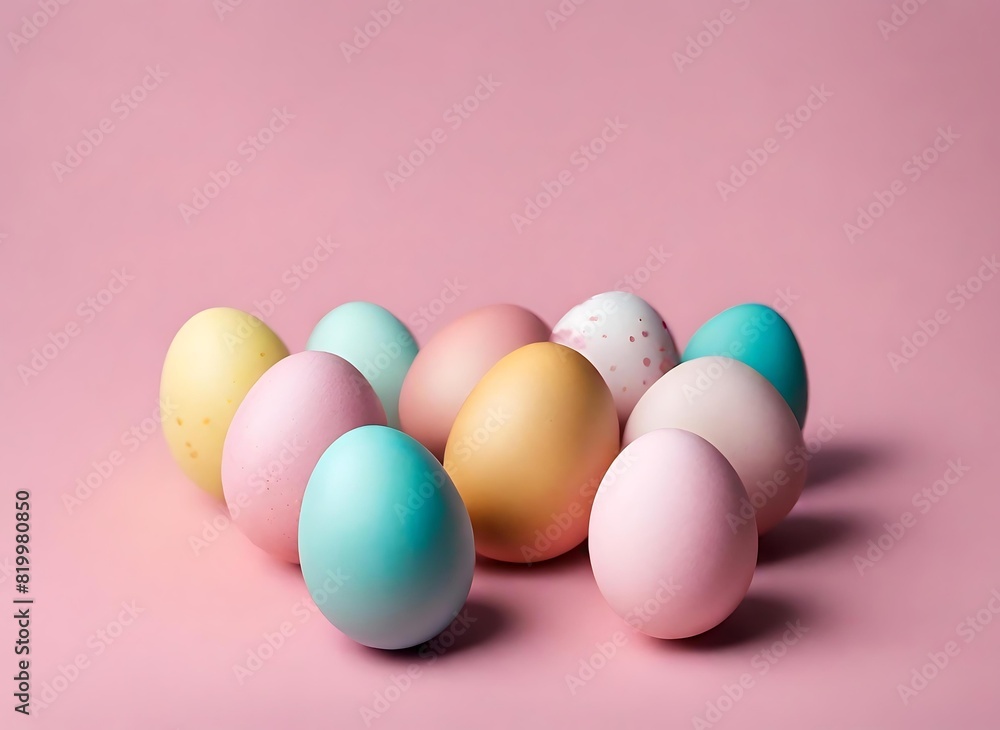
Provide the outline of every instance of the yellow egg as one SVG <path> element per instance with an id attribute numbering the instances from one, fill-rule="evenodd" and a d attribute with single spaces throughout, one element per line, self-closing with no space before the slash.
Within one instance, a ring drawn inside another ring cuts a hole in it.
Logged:
<path id="1" fill-rule="evenodd" d="M 223 445 L 233 415 L 251 387 L 269 367 L 289 354 L 288 349 L 275 333 L 259 319 L 237 309 L 220 307 L 202 311 L 192 317 L 180 328 L 170 345 L 163 366 L 160 389 L 161 402 L 169 404 L 171 414 L 164 424 L 164 434 L 174 460 L 191 480 L 214 496 L 222 499 L 221 465 Z"/>
<path id="2" fill-rule="evenodd" d="M 504 561 L 530 563 L 555 557 L 580 544 L 587 536 L 588 522 L 596 488 L 619 451 L 619 425 L 614 400 L 602 376 L 582 354 L 562 345 L 547 342 L 525 345 L 504 357 L 486 373 L 462 405 L 448 438 L 443 462 L 470 512 L 477 551 L 483 556 Z"/>

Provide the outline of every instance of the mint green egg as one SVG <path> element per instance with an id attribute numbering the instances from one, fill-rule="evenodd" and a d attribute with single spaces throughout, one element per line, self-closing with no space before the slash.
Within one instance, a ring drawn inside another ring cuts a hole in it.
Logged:
<path id="1" fill-rule="evenodd" d="M 471 587 L 476 554 L 470 516 L 452 480 L 432 454 L 412 437 L 386 426 L 364 426 L 345 433 L 325 450 L 309 479 L 301 505 L 298 538 L 300 564 L 307 588 L 318 608 L 335 627 L 359 643 L 380 649 L 398 649 L 417 645 L 431 639 L 447 627 L 463 607 Z"/>
<path id="2" fill-rule="evenodd" d="M 358 369 L 373 387 L 386 412 L 388 426 L 399 428 L 398 403 L 403 381 L 418 351 L 417 343 L 407 327 L 389 311 L 375 304 L 357 301 L 338 306 L 321 319 L 308 338 L 306 349 L 326 351 L 344 358 Z"/>
<path id="3" fill-rule="evenodd" d="M 726 356 L 738 360 L 751 367 L 768 379 L 789 405 L 801 428 L 805 421 L 808 405 L 808 382 L 805 364 L 800 346 L 791 328 L 778 312 L 768 306 L 755 303 L 746 303 L 727 309 L 704 323 L 692 336 L 682 356 L 682 362 L 705 356 Z"/>

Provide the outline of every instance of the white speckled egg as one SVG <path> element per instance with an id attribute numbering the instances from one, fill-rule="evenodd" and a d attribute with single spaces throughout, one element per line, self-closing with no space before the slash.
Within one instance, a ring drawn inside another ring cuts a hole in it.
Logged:
<path id="1" fill-rule="evenodd" d="M 656 380 L 678 363 L 679 357 L 674 341 L 663 318 L 650 304 L 633 294 L 619 290 L 596 295 L 571 309 L 555 326 L 550 339 L 580 352 L 597 368 L 612 392 L 620 424 L 624 425 L 639 399 Z"/>

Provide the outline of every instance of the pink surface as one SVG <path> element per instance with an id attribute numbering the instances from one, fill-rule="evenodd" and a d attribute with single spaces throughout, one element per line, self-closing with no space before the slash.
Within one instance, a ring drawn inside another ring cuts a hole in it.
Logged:
<path id="1" fill-rule="evenodd" d="M 0 234 L 6 511 L 0 561 L 5 601 L 12 597 L 14 491 L 32 490 L 32 675 L 34 699 L 55 699 L 33 722 L 44 728 L 365 727 L 362 706 L 371 727 L 660 727 L 993 728 L 1000 653 L 1000 577 L 997 570 L 997 305 L 996 201 L 1000 145 L 996 132 L 997 5 L 985 2 L 888 3 L 641 2 L 339 3 L 284 2 L 68 3 L 46 20 L 39 2 L 17 0 L 0 9 L 0 31 L 28 35 L 1 48 Z M 172 334 L 194 311 L 219 304 L 257 311 L 297 351 L 320 316 L 343 300 L 372 299 L 399 314 L 422 341 L 464 311 L 499 300 L 520 303 L 552 322 L 587 296 L 616 287 L 633 289 L 663 313 L 680 346 L 706 318 L 739 301 L 758 300 L 781 307 L 803 344 L 813 390 L 805 435 L 814 448 L 806 493 L 785 524 L 766 537 L 749 597 L 725 626 L 699 639 L 667 644 L 636 634 L 603 603 L 583 551 L 532 568 L 480 564 L 464 620 L 425 653 L 386 654 L 353 645 L 313 611 L 299 573 L 253 547 L 171 461 L 156 424 L 159 368 Z M 389 23 L 357 53 L 342 51 L 373 13 Z M 281 645 L 253 673 L 233 671 L 266 640 Z M 932 679 L 903 700 L 898 689 L 926 664 Z M 28 374 L 35 348 L 54 355 L 37 375 Z M 16 627 L 5 609 L 0 631 L 12 643 Z M 17 671 L 7 642 L 2 676 Z M 571 693 L 566 675 L 589 677 Z"/>

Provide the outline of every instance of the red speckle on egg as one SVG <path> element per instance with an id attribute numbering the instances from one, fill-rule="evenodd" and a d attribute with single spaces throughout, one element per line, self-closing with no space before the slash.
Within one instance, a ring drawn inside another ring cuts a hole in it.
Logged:
<path id="1" fill-rule="evenodd" d="M 615 365 L 611 365 L 610 368 L 609 368 L 611 372 L 615 372 L 617 368 L 617 366 Z"/>
<path id="2" fill-rule="evenodd" d="M 651 362 L 650 358 L 643 358 L 642 362 L 644 366 L 649 367 L 651 363 Z"/>
<path id="3" fill-rule="evenodd" d="M 648 334 L 650 334 L 646 331 L 642 331 L 641 334 L 643 338 L 648 337 Z"/>
<path id="4" fill-rule="evenodd" d="M 590 318 L 589 316 L 589 321 L 597 322 L 600 319 L 596 316 L 591 316 Z"/>
<path id="5" fill-rule="evenodd" d="M 664 359 L 660 362 L 659 367 L 661 373 L 666 373 L 670 369 L 671 365 L 670 361 L 668 359 Z"/>
<path id="6" fill-rule="evenodd" d="M 607 339 L 608 335 L 603 333 L 602 338 Z"/>
<path id="7" fill-rule="evenodd" d="M 623 386 L 622 388 L 622 392 L 627 392 L 627 386 Z"/>
<path id="8" fill-rule="evenodd" d="M 665 321 L 661 320 L 661 324 L 663 328 L 663 329 L 667 329 L 667 325 L 666 325 Z"/>
<path id="9" fill-rule="evenodd" d="M 635 340 L 634 336 L 630 336 L 629 339 L 630 342 L 635 342 Z"/>
<path id="10" fill-rule="evenodd" d="M 659 350 L 659 352 L 665 352 L 666 350 L 666 348 L 664 347 L 660 347 Z"/>

